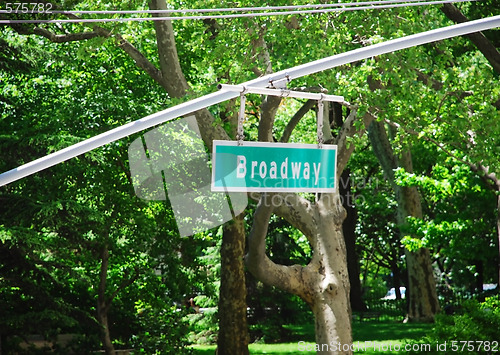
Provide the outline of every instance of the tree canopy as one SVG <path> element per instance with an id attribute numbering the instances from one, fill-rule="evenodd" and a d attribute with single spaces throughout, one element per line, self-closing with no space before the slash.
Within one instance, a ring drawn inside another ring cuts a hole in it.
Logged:
<path id="1" fill-rule="evenodd" d="M 170 201 L 144 201 L 135 194 L 128 159 L 128 146 L 142 134 L 130 136 L 0 188 L 0 293 L 6 302 L 0 314 L 1 347 L 13 347 L 24 337 L 44 330 L 47 340 L 68 332 L 82 335 L 73 346 L 90 351 L 102 347 L 111 354 L 115 347 L 133 347 L 148 352 L 176 353 L 185 349 L 184 300 L 204 296 L 208 306 L 219 305 L 220 333 L 229 339 L 247 328 L 228 330 L 226 314 L 234 312 L 245 318 L 246 307 L 243 253 L 247 253 L 247 267 L 257 278 L 247 276 L 248 304 L 255 309 L 265 310 L 261 281 L 296 294 L 290 297 L 276 291 L 277 299 L 303 306 L 298 297 L 308 304 L 316 316 L 318 340 L 325 341 L 334 335 L 349 340 L 350 325 L 337 330 L 321 304 L 326 298 L 338 319 L 348 323 L 349 284 L 347 274 L 347 257 L 360 267 L 359 275 L 348 275 L 361 283 L 364 300 L 381 298 L 388 287 L 412 286 L 413 258 L 426 266 L 437 286 L 435 301 L 442 303 L 458 294 L 481 292 L 485 283 L 499 284 L 500 199 L 500 124 L 500 33 L 497 29 L 465 37 L 458 37 L 371 58 L 291 81 L 287 87 L 345 96 L 346 103 L 327 106 L 326 144 L 343 144 L 349 179 L 341 181 L 352 195 L 333 194 L 331 200 L 310 194 L 294 195 L 292 206 L 263 207 L 272 196 L 249 196 L 249 208 L 222 229 L 212 229 L 188 238 L 180 237 Z M 10 24 L 0 28 L 0 172 L 5 171 L 157 111 L 214 91 L 218 83 L 235 84 L 331 55 L 463 21 L 497 15 L 499 8 L 495 0 L 469 3 L 321 13 L 299 13 L 277 16 L 139 22 Z M 244 124 L 245 140 L 256 141 L 316 143 L 317 103 L 298 99 L 281 99 L 248 94 Z M 218 8 L 233 7 L 235 3 L 187 1 L 116 2 L 65 1 L 54 5 L 61 10 L 121 10 Z M 204 141 L 209 148 L 213 139 L 236 139 L 237 99 L 195 113 Z M 352 247 L 341 228 L 346 213 L 354 217 Z M 1 14 L 0 19 L 29 19 L 29 14 Z M 85 14 L 53 14 L 58 18 L 80 18 Z M 418 207 L 408 208 L 408 199 L 418 200 Z M 237 7 L 260 5 L 243 1 Z M 408 293 L 414 302 L 424 296 Z M 243 334 L 240 340 L 245 348 L 248 338 Z M 49 19 L 50 14 L 37 14 L 38 18 Z M 336 311 L 338 298 L 344 311 Z M 383 137 L 384 149 L 376 148 Z"/>

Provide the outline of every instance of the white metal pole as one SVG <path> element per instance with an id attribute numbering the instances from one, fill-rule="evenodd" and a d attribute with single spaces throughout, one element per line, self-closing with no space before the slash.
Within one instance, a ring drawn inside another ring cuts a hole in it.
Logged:
<path id="1" fill-rule="evenodd" d="M 234 97 L 234 94 L 229 92 L 217 92 L 178 105 L 118 127 L 48 155 L 25 164 L 1 174 L 0 175 L 0 187 L 45 169 L 102 146 L 125 137 L 173 119 L 181 117 L 193 112 L 230 99 Z"/>
<path id="2" fill-rule="evenodd" d="M 238 92 L 219 91 L 159 112 L 116 128 L 21 166 L 0 174 L 0 187 L 82 154 L 104 145 L 162 123 L 239 96 Z M 481 31 L 493 28 L 500 27 L 500 15 L 450 26 L 416 34 L 392 40 L 332 56 L 288 69 L 243 83 L 242 86 L 259 87 L 266 87 L 269 82 L 287 79 L 294 79 L 333 68 L 338 66 L 383 54 L 427 43 Z"/>
<path id="3" fill-rule="evenodd" d="M 317 93 L 294 91 L 289 90 L 285 89 L 275 89 L 267 88 L 253 87 L 242 85 L 235 85 L 219 84 L 218 88 L 223 91 L 229 91 L 243 93 L 251 93 L 284 97 L 305 98 L 303 99 L 321 100 L 335 102 L 344 102 L 344 97 L 335 95 L 329 95 L 321 93 Z"/>

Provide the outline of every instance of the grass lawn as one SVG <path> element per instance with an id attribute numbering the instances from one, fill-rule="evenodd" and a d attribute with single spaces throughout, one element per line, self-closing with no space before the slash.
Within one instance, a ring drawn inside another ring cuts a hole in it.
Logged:
<path id="1" fill-rule="evenodd" d="M 365 351 L 359 351 L 354 353 L 373 354 L 390 354 L 396 352 L 386 351 L 378 351 L 391 344 L 393 347 L 399 345 L 404 346 L 405 341 L 412 340 L 420 340 L 431 328 L 433 324 L 407 323 L 366 321 L 361 323 L 357 322 L 353 322 L 353 331 L 354 345 L 358 342 L 362 345 L 366 342 L 373 342 L 374 346 L 367 346 Z M 294 325 L 289 327 L 298 340 L 292 343 L 266 344 L 249 344 L 250 354 L 294 355 L 305 354 L 316 354 L 316 351 L 305 351 L 308 343 L 311 349 L 314 345 L 314 329 L 313 325 L 304 325 L 302 326 Z M 205 346 L 197 345 L 193 347 L 196 355 L 214 355 L 215 346 Z M 300 350 L 298 341 L 303 341 L 306 343 L 301 343 L 302 348 Z"/>

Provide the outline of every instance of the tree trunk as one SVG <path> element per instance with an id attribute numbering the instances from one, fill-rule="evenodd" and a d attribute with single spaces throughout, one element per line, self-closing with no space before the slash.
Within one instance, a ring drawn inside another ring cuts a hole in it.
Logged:
<path id="1" fill-rule="evenodd" d="M 430 254 L 428 248 L 421 248 L 414 252 L 405 251 L 407 263 L 409 282 L 409 308 L 406 321 L 425 322 L 433 322 L 436 314 L 439 310 L 439 303 L 437 297 L 433 272 L 430 260 Z"/>
<path id="2" fill-rule="evenodd" d="M 248 333 L 246 319 L 246 290 L 243 263 L 245 240 L 245 234 L 243 220 L 243 216 L 239 216 L 224 229 L 221 251 L 221 281 L 218 312 L 219 316 L 218 354 L 248 354 Z M 172 97 L 182 97 L 191 90 L 182 71 L 177 51 L 173 27 L 171 21 L 155 21 L 155 26 L 160 66 L 163 79 L 162 85 Z M 214 118 L 206 108 L 195 112 L 202 138 L 210 150 L 214 139 L 229 139 L 228 135 L 220 125 L 214 125 Z M 166 10 L 167 6 L 165 0 L 150 0 L 150 10 Z"/>
<path id="3" fill-rule="evenodd" d="M 405 247 L 405 253 L 407 265 L 409 290 L 409 309 L 407 321 L 426 322 L 433 322 L 435 316 L 439 310 L 439 304 L 429 250 L 426 248 L 421 248 L 415 251 L 410 251 Z M 423 218 L 420 195 L 416 187 L 412 186 L 408 187 L 402 187 L 394 184 L 398 206 L 398 223 L 402 231 L 407 223 L 407 217 Z M 399 165 L 403 167 L 408 173 L 413 173 L 412 160 L 410 150 L 402 151 L 399 161 Z"/>
<path id="4" fill-rule="evenodd" d="M 308 267 L 313 266 L 313 270 L 310 270 L 317 286 L 312 298 L 311 307 L 315 317 L 316 343 L 322 345 L 317 354 L 350 353 L 349 345 L 352 343 L 350 294 L 350 289 L 346 250 L 342 229 L 342 224 L 338 222 L 339 218 L 330 218 L 320 213 L 319 225 L 317 239 L 318 243 L 315 248 L 315 256 Z M 324 344 L 329 344 L 328 349 L 324 349 Z M 333 343 L 337 345 L 337 348 L 333 347 Z"/>
<path id="5" fill-rule="evenodd" d="M 336 193 L 322 194 L 318 201 L 312 202 L 296 194 L 273 194 L 265 193 L 261 195 L 253 219 L 252 229 L 248 238 L 248 252 L 245 259 L 249 271 L 258 279 L 267 285 L 276 287 L 299 296 L 311 307 L 315 318 L 316 342 L 316 350 L 318 354 L 352 354 L 351 310 L 349 298 L 350 290 L 345 242 L 342 227 L 346 212 L 337 189 Z M 282 217 L 293 226 L 302 232 L 307 239 L 313 251 L 313 257 L 306 266 L 298 265 L 287 266 L 274 263 L 266 254 L 266 238 L 269 221 L 273 212 Z M 346 137 L 364 133 L 353 126 L 357 117 L 356 110 L 352 109 L 343 123 L 339 134 L 333 141 L 337 146 L 337 165 L 336 186 L 339 186 L 339 179 L 354 149 L 353 145 L 348 146 Z M 369 125 L 367 119 L 365 126 Z"/>
<path id="6" fill-rule="evenodd" d="M 395 182 L 394 173 L 394 169 L 402 167 L 409 173 L 413 172 L 411 157 L 409 150 L 404 151 L 399 158 L 393 152 L 384 124 L 380 122 L 373 121 L 369 128 L 369 136 L 374 152 L 382 167 L 394 190 L 398 206 L 397 220 L 402 234 L 407 223 L 407 217 L 411 216 L 418 218 L 422 218 L 422 211 L 419 192 L 415 187 L 406 187 L 398 186 Z M 415 251 L 411 251 L 405 249 L 408 277 L 408 288 L 409 310 L 406 321 L 416 321 L 433 322 L 436 313 L 439 311 L 439 304 L 437 296 L 436 287 L 430 257 L 429 249 L 423 248 Z"/>
<path id="7" fill-rule="evenodd" d="M 98 309 L 98 321 L 101 326 L 101 335 L 105 354 L 110 355 L 116 355 L 115 350 L 113 345 L 111 341 L 111 338 L 108 325 L 108 321 L 107 312 L 105 311 L 99 311 Z"/>
<path id="8" fill-rule="evenodd" d="M 498 186 L 497 197 L 497 228 L 498 246 L 498 250 L 499 252 L 498 257 L 498 273 L 497 288 L 500 293 L 500 186 Z"/>
<path id="9" fill-rule="evenodd" d="M 277 287 L 300 296 L 311 308 L 315 318 L 316 341 L 318 354 L 325 354 L 352 353 L 350 347 L 352 343 L 351 324 L 351 311 L 349 299 L 349 279 L 347 265 L 346 248 L 342 231 L 342 222 L 346 215 L 338 193 L 323 195 L 318 203 L 313 204 L 295 195 L 292 199 L 290 194 L 285 199 L 293 208 L 294 212 L 288 214 L 282 212 L 288 206 L 280 206 L 277 213 L 281 215 L 287 215 L 287 220 L 297 227 L 306 235 L 314 251 L 313 258 L 307 266 L 295 265 L 291 266 L 277 265 L 266 256 L 265 241 L 269 219 L 273 210 L 272 201 L 276 201 L 268 194 L 264 194 L 261 198 L 255 213 L 253 226 L 249 238 L 249 249 L 246 259 L 247 266 L 255 277 L 268 285 Z"/>
<path id="10" fill-rule="evenodd" d="M 356 235 L 355 230 L 357 219 L 357 212 L 354 205 L 354 196 L 352 195 L 350 179 L 350 173 L 349 169 L 345 169 L 341 177 L 341 181 L 339 185 L 339 190 L 342 197 L 343 206 L 346 210 L 347 216 L 342 225 L 346 248 L 347 263 L 350 283 L 350 303 L 352 311 L 363 311 L 367 309 L 362 299 L 362 292 L 360 278 L 359 258 L 356 252 Z"/>
<path id="11" fill-rule="evenodd" d="M 243 259 L 245 251 L 245 235 L 244 214 L 240 214 L 230 222 L 224 225 L 222 246 L 221 249 L 221 280 L 218 311 L 219 315 L 218 355 L 242 355 L 249 354 L 248 346 L 247 311 L 245 277 Z"/>
<path id="12" fill-rule="evenodd" d="M 393 277 L 393 285 L 395 289 L 395 296 L 397 300 L 398 300 L 402 299 L 401 290 L 400 291 L 401 283 L 401 274 L 396 262 L 397 261 L 395 261 L 390 264 L 392 265 L 391 270 Z"/>
<path id="13" fill-rule="evenodd" d="M 97 314 L 97 318 L 99 323 L 101 327 L 101 338 L 106 355 L 115 355 L 115 350 L 111 340 L 108 321 L 108 317 L 109 303 L 106 298 L 106 294 L 107 274 L 109 262 L 109 249 L 107 244 L 103 244 L 101 252 L 101 260 L 100 277 L 98 291 Z"/>

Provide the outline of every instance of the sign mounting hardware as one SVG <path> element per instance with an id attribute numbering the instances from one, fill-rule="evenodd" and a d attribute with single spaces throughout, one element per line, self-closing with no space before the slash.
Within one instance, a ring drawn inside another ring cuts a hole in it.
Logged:
<path id="1" fill-rule="evenodd" d="M 344 97 L 340 96 L 317 93 L 294 91 L 283 88 L 279 88 L 271 81 L 272 88 L 263 88 L 240 85 L 231 85 L 219 84 L 218 89 L 225 91 L 240 92 L 240 107 L 238 119 L 237 142 L 225 141 L 213 141 L 212 191 L 221 191 L 248 192 L 252 191 L 265 192 L 336 192 L 336 159 L 337 147 L 333 145 L 323 145 L 323 129 L 324 101 L 339 102 L 344 102 Z M 317 145 L 311 144 L 300 144 L 257 142 L 243 142 L 243 124 L 245 113 L 246 93 L 317 100 L 318 104 L 317 125 Z"/>
<path id="2" fill-rule="evenodd" d="M 302 98 L 307 99 L 328 101 L 333 102 L 344 102 L 344 97 L 335 95 L 329 95 L 321 93 L 314 93 L 308 92 L 294 91 L 286 89 L 280 89 L 266 88 L 256 87 L 241 85 L 237 85 L 219 84 L 218 87 L 220 90 L 225 91 L 238 92 L 243 94 L 250 93 L 275 96 L 286 97 Z"/>
<path id="3" fill-rule="evenodd" d="M 324 101 L 337 102 L 344 102 L 344 97 L 336 95 L 329 95 L 321 93 L 316 93 L 296 91 L 289 90 L 285 88 L 265 88 L 237 85 L 219 84 L 218 87 L 221 91 L 240 92 L 240 107 L 238 119 L 237 138 L 238 145 L 242 145 L 244 136 L 243 133 L 243 129 L 244 113 L 247 93 L 251 93 L 284 97 L 288 97 L 310 99 L 318 101 L 317 136 L 318 147 L 322 149 L 323 143 L 323 127 Z M 288 83 L 291 80 L 287 74 L 286 79 Z M 270 80 L 271 86 L 274 82 Z"/>

